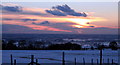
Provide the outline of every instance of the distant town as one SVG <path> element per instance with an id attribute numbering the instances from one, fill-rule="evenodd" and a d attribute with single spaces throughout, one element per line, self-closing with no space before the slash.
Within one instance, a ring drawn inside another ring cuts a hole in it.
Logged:
<path id="1" fill-rule="evenodd" d="M 87 40 L 75 39 L 58 39 L 51 41 L 39 39 L 27 40 L 12 40 L 2 39 L 2 49 L 5 50 L 98 50 L 102 47 L 103 49 L 107 49 L 118 50 L 116 49 L 120 48 L 120 44 L 119 43 L 115 41 L 105 42 L 91 43 L 92 44 L 85 42 L 87 43 L 83 42 Z"/>

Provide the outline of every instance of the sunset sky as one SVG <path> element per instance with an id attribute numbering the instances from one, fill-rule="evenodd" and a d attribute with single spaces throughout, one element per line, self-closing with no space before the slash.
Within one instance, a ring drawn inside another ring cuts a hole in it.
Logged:
<path id="1" fill-rule="evenodd" d="M 3 3 L 0 5 L 2 12 L 2 32 L 5 33 L 17 33 L 38 34 L 117 34 L 118 26 L 118 3 L 114 2 L 14 2 L 10 3 Z"/>

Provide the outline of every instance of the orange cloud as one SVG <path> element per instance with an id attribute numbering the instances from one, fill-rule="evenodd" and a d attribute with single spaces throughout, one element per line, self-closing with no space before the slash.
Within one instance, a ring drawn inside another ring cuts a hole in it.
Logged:
<path id="1" fill-rule="evenodd" d="M 72 31 L 58 29 L 57 28 L 53 28 L 48 26 L 44 26 L 32 25 L 24 25 L 26 26 L 36 30 L 42 30 L 55 31 L 61 31 L 66 32 L 70 32 Z"/>
<path id="2" fill-rule="evenodd" d="M 16 25 L 25 26 L 35 30 L 41 30 L 54 31 L 59 31 L 68 32 L 72 32 L 68 30 L 63 30 L 55 28 L 54 28 L 47 26 L 36 25 L 32 24 L 19 21 L 2 21 L 2 24 L 7 24 Z"/>

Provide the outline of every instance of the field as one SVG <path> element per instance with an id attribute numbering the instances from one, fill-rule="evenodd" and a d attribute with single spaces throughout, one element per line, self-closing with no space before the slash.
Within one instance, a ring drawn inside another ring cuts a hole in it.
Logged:
<path id="1" fill-rule="evenodd" d="M 96 60 L 98 59 L 99 61 L 99 50 L 73 50 L 75 51 L 71 50 L 4 50 L 1 52 L 3 53 L 2 56 L 2 63 L 10 63 L 10 54 L 12 54 L 14 59 L 18 60 L 17 61 L 17 63 L 29 63 L 30 61 L 31 54 L 32 55 L 36 56 L 35 57 L 35 59 L 38 59 L 39 64 L 40 63 L 61 63 L 62 61 L 62 52 L 64 51 L 65 53 L 65 59 L 66 63 L 70 63 L 74 62 L 74 58 L 78 59 L 77 60 L 77 63 L 83 63 L 83 58 L 85 58 L 85 62 L 87 63 L 91 63 L 91 59 L 93 59 L 93 62 L 96 63 L 98 62 Z M 107 49 L 103 50 L 103 57 L 104 61 L 102 62 L 107 63 L 108 61 L 108 57 L 109 59 L 110 64 L 111 62 L 111 60 L 114 59 L 114 62 L 117 63 L 118 63 L 118 53 L 117 49 L 116 51 L 114 50 Z"/>

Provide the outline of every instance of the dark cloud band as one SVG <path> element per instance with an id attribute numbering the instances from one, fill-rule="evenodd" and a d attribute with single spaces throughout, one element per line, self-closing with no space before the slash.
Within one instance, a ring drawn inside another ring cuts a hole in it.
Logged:
<path id="1" fill-rule="evenodd" d="M 2 6 L 1 4 L 2 10 L 3 10 L 11 12 L 22 12 L 22 7 L 16 6 Z"/>
<path id="2" fill-rule="evenodd" d="M 19 20 L 24 22 L 31 21 L 37 21 L 37 19 L 16 19 L 6 18 L 1 19 L 4 20 Z"/>

